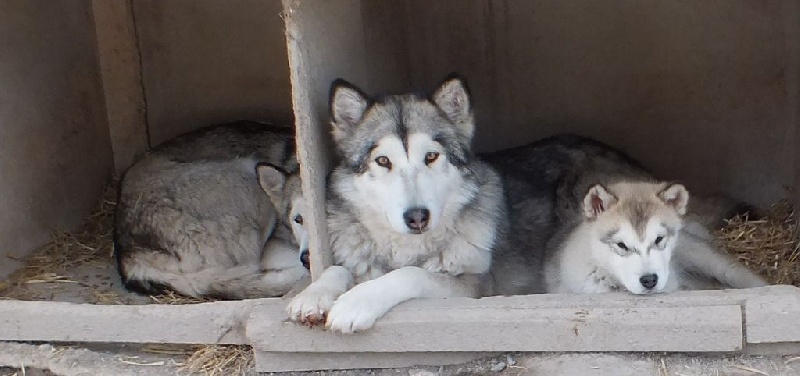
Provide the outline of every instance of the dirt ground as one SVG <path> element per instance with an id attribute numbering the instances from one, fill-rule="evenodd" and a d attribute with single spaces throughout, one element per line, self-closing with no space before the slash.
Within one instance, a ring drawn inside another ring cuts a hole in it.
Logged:
<path id="1" fill-rule="evenodd" d="M 507 354 L 458 365 L 438 367 L 420 367 L 388 369 L 278 373 L 270 374 L 284 376 L 360 376 L 365 375 L 384 376 L 489 375 L 606 376 L 756 376 L 760 375 L 777 376 L 800 375 L 800 357 L 786 356 L 694 356 L 683 354 L 628 354 L 586 353 L 582 354 Z M 186 375 L 180 370 L 182 358 L 172 356 L 141 353 L 136 347 L 116 346 L 100 346 L 93 348 L 51 346 L 46 344 L 0 343 L 0 367 L 0 376 L 21 375 L 43 376 L 58 375 L 76 376 L 97 375 Z M 245 374 L 256 375 L 251 370 Z"/>

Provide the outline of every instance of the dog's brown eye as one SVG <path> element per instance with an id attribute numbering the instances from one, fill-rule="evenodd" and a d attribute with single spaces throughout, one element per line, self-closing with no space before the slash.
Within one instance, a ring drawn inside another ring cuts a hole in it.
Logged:
<path id="1" fill-rule="evenodd" d="M 655 244 L 657 245 L 661 245 L 660 244 L 664 239 L 664 237 L 662 236 L 658 236 L 655 240 Z"/>
<path id="2" fill-rule="evenodd" d="M 380 156 L 375 159 L 375 162 L 380 166 L 389 169 L 391 168 L 391 161 L 385 156 Z"/>
<path id="3" fill-rule="evenodd" d="M 298 214 L 293 219 L 294 222 L 301 225 L 303 224 L 303 218 L 302 216 Z"/>
<path id="4" fill-rule="evenodd" d="M 425 156 L 425 161 L 426 165 L 432 163 L 438 159 L 439 155 L 439 153 L 437 152 L 427 152 Z"/>
<path id="5" fill-rule="evenodd" d="M 618 242 L 617 244 L 616 242 L 616 246 L 623 250 L 628 250 L 627 246 L 622 242 Z"/>

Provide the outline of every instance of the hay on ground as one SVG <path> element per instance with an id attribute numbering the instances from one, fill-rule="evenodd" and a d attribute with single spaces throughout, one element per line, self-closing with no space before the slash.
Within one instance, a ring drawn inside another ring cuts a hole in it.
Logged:
<path id="1" fill-rule="evenodd" d="M 29 288 L 33 285 L 42 284 L 63 284 L 65 288 L 77 288 L 89 290 L 92 296 L 91 303 L 102 304 L 125 304 L 124 299 L 113 291 L 100 291 L 93 286 L 69 276 L 71 271 L 84 266 L 104 268 L 113 267 L 114 262 L 113 249 L 113 232 L 118 182 L 113 182 L 106 186 L 96 208 L 76 232 L 56 231 L 48 242 L 28 256 L 18 260 L 25 265 L 15 272 L 5 281 L 0 282 L 0 295 L 3 299 L 32 300 L 43 299 L 41 295 Z M 150 302 L 157 304 L 192 304 L 211 301 L 213 299 L 201 299 L 184 296 L 174 293 L 150 297 Z"/>
<path id="2" fill-rule="evenodd" d="M 46 283 L 82 283 L 65 276 L 69 271 L 81 266 L 107 264 L 113 256 L 113 243 L 112 239 L 114 210 L 116 206 L 116 184 L 111 184 L 105 188 L 97 207 L 84 223 L 80 229 L 74 232 L 56 231 L 50 240 L 26 258 L 16 260 L 24 263 L 24 266 L 11 275 L 11 277 L 0 286 L 0 292 L 7 298 L 30 300 L 34 298 L 24 286 L 29 284 Z"/>
<path id="3" fill-rule="evenodd" d="M 98 205 L 79 230 L 73 232 L 57 231 L 48 242 L 28 256 L 19 260 L 24 263 L 23 267 L 15 272 L 8 280 L 0 282 L 0 294 L 3 299 L 32 300 L 38 298 L 26 287 L 38 284 L 69 284 L 92 290 L 93 303 L 104 304 L 125 304 L 115 292 L 94 290 L 92 286 L 69 277 L 69 271 L 79 267 L 88 265 L 108 267 L 113 264 L 113 220 L 116 207 L 117 188 L 118 184 L 114 182 L 106 187 Z M 141 350 L 148 352 L 188 357 L 182 368 L 184 372 L 211 376 L 245 374 L 253 367 L 253 355 L 250 347 L 241 345 L 208 345 L 192 346 L 148 345 Z M 150 303 L 176 305 L 208 302 L 214 299 L 188 297 L 172 292 L 150 297 Z"/>
<path id="4" fill-rule="evenodd" d="M 244 345 L 207 345 L 199 348 L 187 359 L 181 369 L 181 371 L 191 374 L 204 374 L 208 376 L 239 375 L 245 375 L 254 367 L 254 359 L 252 347 Z"/>
<path id="5" fill-rule="evenodd" d="M 798 241 L 797 224 L 791 204 L 788 200 L 783 200 L 771 206 L 762 218 L 750 220 L 747 215 L 735 217 L 727 221 L 727 225 L 715 233 L 720 244 L 740 261 L 766 278 L 772 284 L 788 284 L 800 286 L 800 265 L 798 265 Z"/>

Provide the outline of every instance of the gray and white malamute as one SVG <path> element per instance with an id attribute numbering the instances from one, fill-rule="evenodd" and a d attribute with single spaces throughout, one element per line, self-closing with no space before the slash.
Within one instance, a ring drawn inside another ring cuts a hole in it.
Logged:
<path id="1" fill-rule="evenodd" d="M 495 274 L 516 292 L 589 293 L 625 290 L 637 294 L 709 287 L 715 284 L 737 288 L 764 286 L 764 280 L 715 248 L 708 229 L 745 208 L 724 197 L 699 198 L 690 203 L 688 190 L 681 184 L 658 181 L 636 161 L 609 146 L 590 139 L 569 135 L 562 135 L 545 139 L 532 144 L 483 156 L 502 172 L 507 191 L 513 230 L 508 253 L 495 259 Z M 533 275 L 525 274 L 522 269 L 534 271 Z"/>
<path id="2" fill-rule="evenodd" d="M 154 149 L 128 169 L 121 180 L 114 229 L 115 255 L 122 280 L 128 289 L 145 294 L 156 294 L 171 290 L 190 296 L 234 299 L 283 295 L 308 274 L 301 260 L 307 253 L 302 218 L 298 213 L 303 205 L 299 189 L 299 176 L 285 171 L 297 172 L 298 167 L 294 152 L 294 139 L 291 131 L 250 122 L 240 122 L 208 127 L 176 138 Z"/>
<path id="3" fill-rule="evenodd" d="M 343 80 L 336 80 L 331 87 L 330 103 L 332 134 L 341 159 L 328 180 L 327 221 L 334 263 L 313 283 L 293 299 L 287 309 L 291 320 L 312 324 L 323 323 L 331 330 L 346 333 L 371 328 L 376 320 L 396 305 L 409 299 L 423 297 L 479 297 L 491 290 L 488 277 L 493 251 L 503 245 L 507 221 L 500 177 L 487 165 L 475 159 L 471 146 L 475 125 L 467 83 L 459 76 L 450 76 L 429 96 L 406 94 L 373 98 Z"/>

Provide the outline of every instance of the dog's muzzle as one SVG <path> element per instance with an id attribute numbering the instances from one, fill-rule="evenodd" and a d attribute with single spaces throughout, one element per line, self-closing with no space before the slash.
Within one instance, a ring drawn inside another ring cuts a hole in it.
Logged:
<path id="1" fill-rule="evenodd" d="M 414 233 L 422 233 L 427 227 L 429 223 L 430 215 L 430 211 L 426 208 L 417 207 L 407 210 L 403 215 L 404 220 L 407 227 Z"/>
<path id="2" fill-rule="evenodd" d="M 643 287 L 649 290 L 652 290 L 657 285 L 658 281 L 658 276 L 655 274 L 648 274 L 640 277 L 639 281 Z"/>

